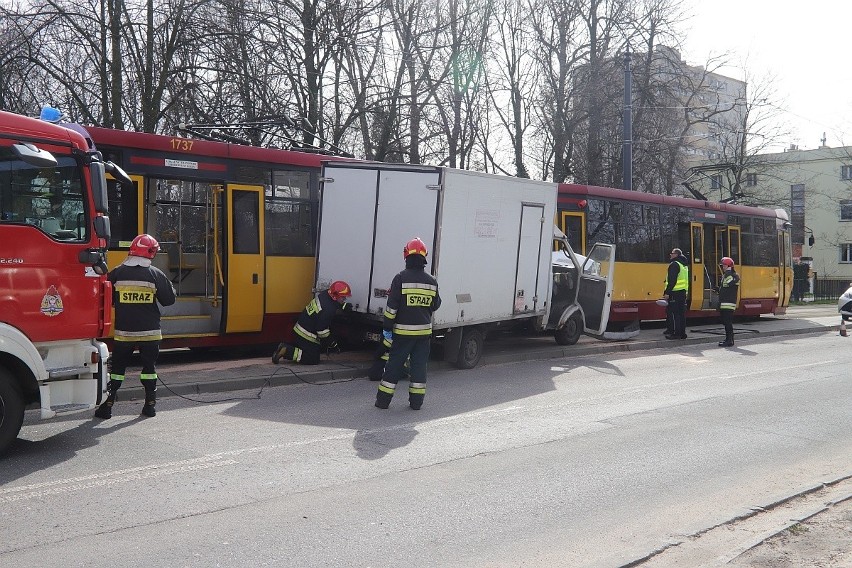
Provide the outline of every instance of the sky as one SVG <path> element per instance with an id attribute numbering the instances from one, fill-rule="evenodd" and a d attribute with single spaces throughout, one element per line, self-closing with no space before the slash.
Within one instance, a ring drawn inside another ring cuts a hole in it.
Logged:
<path id="1" fill-rule="evenodd" d="M 824 133 L 829 147 L 852 145 L 852 66 L 849 55 L 852 50 L 852 3 L 848 0 L 813 0 L 795 3 L 763 0 L 684 0 L 685 7 L 693 17 L 686 23 L 687 33 L 681 55 L 689 64 L 698 65 L 705 63 L 709 54 L 718 55 L 728 51 L 738 67 L 719 70 L 721 74 L 743 80 L 743 60 L 751 76 L 775 76 L 773 87 L 791 134 L 773 150 L 779 151 L 795 143 L 801 150 L 819 148 Z"/>

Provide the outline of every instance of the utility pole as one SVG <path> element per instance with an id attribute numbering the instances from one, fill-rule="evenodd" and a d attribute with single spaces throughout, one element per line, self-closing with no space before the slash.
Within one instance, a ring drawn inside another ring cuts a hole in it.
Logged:
<path id="1" fill-rule="evenodd" d="M 628 44 L 625 51 L 624 68 L 624 99 L 623 122 L 623 147 L 622 151 L 623 171 L 623 188 L 627 190 L 633 190 L 632 177 L 632 78 L 630 53 Z"/>

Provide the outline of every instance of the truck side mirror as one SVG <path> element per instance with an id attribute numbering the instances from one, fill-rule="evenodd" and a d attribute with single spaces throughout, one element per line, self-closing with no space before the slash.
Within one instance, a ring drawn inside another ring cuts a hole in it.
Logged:
<path id="1" fill-rule="evenodd" d="M 81 264 L 91 265 L 96 274 L 101 275 L 105 274 L 109 271 L 104 258 L 102 252 L 97 249 L 84 249 L 78 254 L 78 259 Z"/>

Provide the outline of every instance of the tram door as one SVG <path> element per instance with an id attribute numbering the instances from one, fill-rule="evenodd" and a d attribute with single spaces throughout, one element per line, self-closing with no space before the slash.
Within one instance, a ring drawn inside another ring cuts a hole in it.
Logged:
<path id="1" fill-rule="evenodd" d="M 225 304 L 226 317 L 225 332 L 249 332 L 260 331 L 263 323 L 265 274 L 264 266 L 264 235 L 263 204 L 264 188 L 260 186 L 229 184 L 226 191 L 227 212 L 226 217 L 227 228 Z"/>
<path id="2" fill-rule="evenodd" d="M 726 256 L 732 258 L 735 266 L 735 270 L 739 270 L 741 263 L 741 252 L 740 226 L 723 226 L 715 228 L 715 245 L 713 253 L 713 286 L 719 288 L 723 274 L 720 264 L 722 258 Z"/>
<path id="3" fill-rule="evenodd" d="M 710 303 L 712 283 L 708 269 L 708 261 L 706 247 L 707 240 L 704 234 L 705 226 L 701 223 L 692 222 L 690 226 L 691 237 L 690 242 L 691 247 L 690 264 L 690 283 L 688 303 L 688 310 L 696 310 L 707 309 Z"/>
<path id="4" fill-rule="evenodd" d="M 721 280 L 723 274 L 720 264 L 722 258 L 726 256 L 733 259 L 735 266 L 735 270 L 738 270 L 741 263 L 740 244 L 740 226 L 730 226 L 728 227 L 717 227 L 715 230 L 715 246 L 713 262 L 715 270 L 714 286 L 718 286 Z"/>

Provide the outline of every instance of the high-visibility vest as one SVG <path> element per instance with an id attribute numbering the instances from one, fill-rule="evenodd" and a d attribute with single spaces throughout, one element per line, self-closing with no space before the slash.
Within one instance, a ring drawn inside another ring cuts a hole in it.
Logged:
<path id="1" fill-rule="evenodd" d="M 689 281 L 688 272 L 688 267 L 678 261 L 679 270 L 677 280 L 671 291 L 687 290 Z M 666 287 L 668 287 L 668 272 L 666 276 L 665 283 Z"/>

